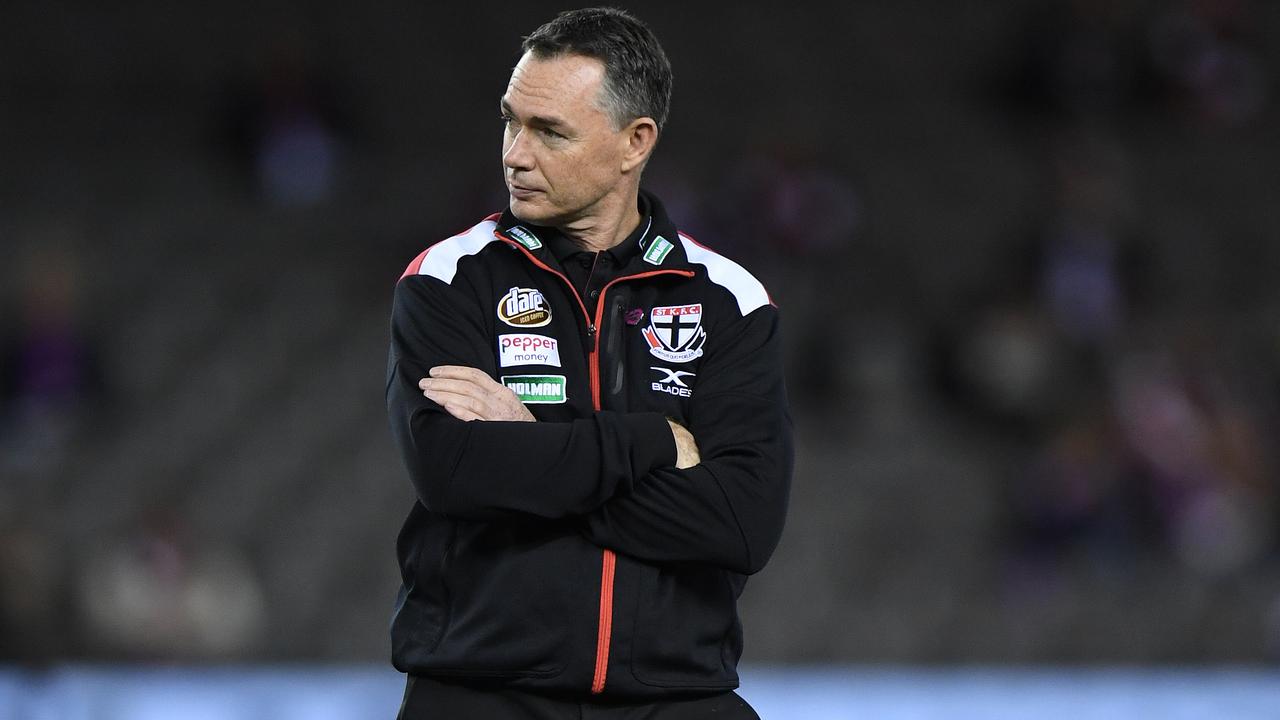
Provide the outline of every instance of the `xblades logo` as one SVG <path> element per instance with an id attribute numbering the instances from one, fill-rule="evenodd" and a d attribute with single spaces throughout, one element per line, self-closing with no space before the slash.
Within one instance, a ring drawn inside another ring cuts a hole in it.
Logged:
<path id="1" fill-rule="evenodd" d="M 691 397 L 692 391 L 690 387 L 683 378 L 696 376 L 693 372 L 678 370 L 657 366 L 651 366 L 651 370 L 661 373 L 665 376 L 651 383 L 651 390 L 681 397 Z"/>
<path id="2" fill-rule="evenodd" d="M 689 387 L 682 379 L 682 376 L 693 376 L 696 374 L 691 372 L 678 370 L 673 370 L 668 368 L 656 366 L 651 366 L 651 369 L 666 374 L 665 378 L 659 380 L 660 383 L 674 383 L 682 387 Z"/>

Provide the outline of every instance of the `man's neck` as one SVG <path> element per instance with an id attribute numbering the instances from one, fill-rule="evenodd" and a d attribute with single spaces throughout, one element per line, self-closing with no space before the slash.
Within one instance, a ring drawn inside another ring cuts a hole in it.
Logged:
<path id="1" fill-rule="evenodd" d="M 585 250 L 597 252 L 610 249 L 621 243 L 634 231 L 641 221 L 638 205 L 638 187 L 632 187 L 630 191 L 617 198 L 605 198 L 595 213 L 558 227 L 561 232 Z"/>

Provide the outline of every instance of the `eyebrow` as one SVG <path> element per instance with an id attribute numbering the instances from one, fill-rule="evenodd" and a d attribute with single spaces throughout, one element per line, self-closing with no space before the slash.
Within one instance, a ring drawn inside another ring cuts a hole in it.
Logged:
<path id="1" fill-rule="evenodd" d="M 535 115 L 527 118 L 526 122 L 534 125 L 551 128 L 567 128 L 568 126 L 566 122 L 559 118 L 548 116 L 541 116 Z M 517 115 L 504 96 L 500 101 L 500 106 L 503 112 L 512 115 Z"/>

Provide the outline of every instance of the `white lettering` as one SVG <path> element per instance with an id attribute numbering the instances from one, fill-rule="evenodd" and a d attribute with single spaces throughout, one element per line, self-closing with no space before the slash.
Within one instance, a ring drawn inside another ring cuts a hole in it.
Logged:
<path id="1" fill-rule="evenodd" d="M 550 323 L 551 313 L 546 304 L 545 298 L 538 289 L 513 287 L 499 299 L 498 315 L 501 320 L 509 325 L 520 327 L 541 327 Z"/>
<path id="2" fill-rule="evenodd" d="M 678 316 L 701 314 L 702 308 L 701 304 L 694 305 L 665 307 L 656 307 L 652 309 L 651 315 L 659 317 Z"/>
<path id="3" fill-rule="evenodd" d="M 692 391 L 688 388 L 663 385 L 657 382 L 651 382 L 651 389 L 655 391 L 686 398 L 691 397 Z"/>

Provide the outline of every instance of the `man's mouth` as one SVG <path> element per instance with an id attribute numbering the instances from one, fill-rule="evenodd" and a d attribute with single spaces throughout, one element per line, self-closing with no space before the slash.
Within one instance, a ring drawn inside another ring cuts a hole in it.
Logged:
<path id="1" fill-rule="evenodd" d="M 530 188 L 511 183 L 509 186 L 510 194 L 517 199 L 527 199 L 542 191 Z"/>

